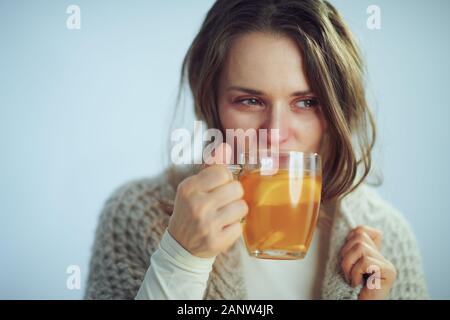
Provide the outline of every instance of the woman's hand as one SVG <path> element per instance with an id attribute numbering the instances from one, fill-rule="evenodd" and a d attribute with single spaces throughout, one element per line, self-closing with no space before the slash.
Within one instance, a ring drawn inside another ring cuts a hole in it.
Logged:
<path id="1" fill-rule="evenodd" d="M 192 254 L 199 257 L 210 258 L 226 250 L 239 238 L 242 233 L 241 219 L 247 215 L 248 207 L 243 198 L 243 189 L 240 182 L 233 179 L 232 173 L 222 164 L 215 164 L 205 168 L 195 175 L 188 177 L 179 184 L 175 200 L 173 213 L 169 221 L 168 231 L 182 246 Z M 223 144 L 217 151 L 214 157 L 215 163 L 222 162 L 225 145 Z"/>
<path id="2" fill-rule="evenodd" d="M 357 297 L 361 300 L 387 299 L 390 291 L 397 275 L 394 265 L 383 257 L 380 252 L 382 235 L 379 230 L 366 226 L 358 226 L 349 233 L 345 243 L 340 252 L 342 259 L 341 265 L 347 281 L 353 288 L 361 284 L 365 285 Z"/>

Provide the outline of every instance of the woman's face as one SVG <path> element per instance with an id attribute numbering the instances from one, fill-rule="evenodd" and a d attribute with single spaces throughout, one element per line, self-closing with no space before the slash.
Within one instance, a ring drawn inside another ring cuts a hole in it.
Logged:
<path id="1" fill-rule="evenodd" d="M 270 139 L 270 129 L 279 129 L 279 150 L 297 150 L 305 152 L 319 152 L 326 125 L 315 96 L 311 91 L 304 70 L 301 52 L 295 43 L 289 37 L 279 37 L 266 33 L 256 32 L 243 35 L 236 39 L 229 51 L 219 82 L 218 102 L 221 124 L 224 129 L 268 129 L 268 148 L 275 142 Z"/>

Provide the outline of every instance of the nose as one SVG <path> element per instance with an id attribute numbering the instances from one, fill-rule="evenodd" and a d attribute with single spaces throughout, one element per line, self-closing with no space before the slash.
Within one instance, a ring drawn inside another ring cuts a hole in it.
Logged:
<path id="1" fill-rule="evenodd" d="M 289 109 L 285 105 L 279 104 L 275 105 L 275 103 L 272 107 L 265 124 L 265 129 L 269 130 L 267 131 L 268 142 L 268 148 L 273 144 L 278 143 L 279 147 L 282 148 L 282 145 L 288 141 L 291 136 L 291 128 L 290 124 L 292 115 L 289 114 Z M 278 137 L 272 134 L 271 133 L 271 129 L 278 129 L 279 133 Z"/>

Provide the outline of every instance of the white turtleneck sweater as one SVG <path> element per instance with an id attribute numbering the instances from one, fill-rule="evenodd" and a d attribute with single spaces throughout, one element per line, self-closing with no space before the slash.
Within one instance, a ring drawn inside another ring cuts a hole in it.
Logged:
<path id="1" fill-rule="evenodd" d="M 329 232 L 331 224 L 330 215 L 325 216 L 321 210 L 321 215 L 307 254 L 302 260 L 275 260 L 254 258 L 248 255 L 242 236 L 238 239 L 241 255 L 248 299 L 319 299 L 321 282 L 327 257 Z M 177 242 L 166 229 L 160 243 L 159 247 L 153 254 L 143 282 L 137 294 L 136 299 L 202 299 L 206 288 L 209 275 L 215 258 L 202 258 L 192 255 Z"/>

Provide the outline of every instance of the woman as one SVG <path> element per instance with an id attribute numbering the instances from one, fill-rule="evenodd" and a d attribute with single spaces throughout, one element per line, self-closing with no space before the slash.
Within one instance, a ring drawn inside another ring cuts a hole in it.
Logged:
<path id="1" fill-rule="evenodd" d="M 243 250 L 240 221 L 248 212 L 240 183 L 235 181 L 227 168 L 219 163 L 205 167 L 198 171 L 169 168 L 158 177 L 130 182 L 115 191 L 106 203 L 98 226 L 90 268 L 86 297 L 97 299 L 283 299 L 420 299 L 428 297 L 420 254 L 411 228 L 399 212 L 379 197 L 365 182 L 371 167 L 371 153 L 375 140 L 375 125 L 366 101 L 363 82 L 364 66 L 358 49 L 347 27 L 334 7 L 324 0 L 218 0 L 209 11 L 183 62 L 182 80 L 187 77 L 194 100 L 196 116 L 211 128 L 226 129 L 279 129 L 278 145 L 281 150 L 299 150 L 320 153 L 324 161 L 322 201 L 318 228 L 307 256 L 303 261 L 274 261 L 251 258 Z M 219 150 L 217 161 L 224 151 Z"/>

